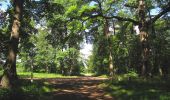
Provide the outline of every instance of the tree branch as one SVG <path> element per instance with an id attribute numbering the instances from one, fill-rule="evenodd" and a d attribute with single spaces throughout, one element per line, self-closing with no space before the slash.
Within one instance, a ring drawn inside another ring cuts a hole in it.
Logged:
<path id="1" fill-rule="evenodd" d="M 91 18 L 101 17 L 105 19 L 114 19 L 112 18 L 122 21 L 128 21 L 133 23 L 137 25 L 138 23 L 139 25 L 139 22 L 130 18 L 128 18 L 117 16 L 112 16 L 114 15 L 110 16 L 105 16 L 101 14 L 95 14 L 97 15 L 88 16 Z"/>
<path id="2" fill-rule="evenodd" d="M 97 1 L 99 7 L 99 11 L 102 15 L 104 13 L 101 11 L 103 11 L 101 2 L 98 0 Z"/>
<path id="3" fill-rule="evenodd" d="M 114 18 L 121 21 L 127 21 L 131 22 L 135 24 L 139 24 L 139 22 L 130 18 L 123 17 L 117 16 L 101 16 L 104 18 L 109 19 L 113 19 Z"/>
<path id="4" fill-rule="evenodd" d="M 170 1 L 166 6 L 165 10 L 164 8 L 163 10 L 164 11 L 162 11 L 157 15 L 148 22 L 150 22 L 155 23 L 153 22 L 158 21 L 156 20 L 160 18 L 160 17 L 168 12 L 170 12 Z"/>

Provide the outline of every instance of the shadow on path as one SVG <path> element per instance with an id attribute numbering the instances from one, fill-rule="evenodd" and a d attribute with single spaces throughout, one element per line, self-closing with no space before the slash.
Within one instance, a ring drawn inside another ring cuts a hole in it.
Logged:
<path id="1" fill-rule="evenodd" d="M 111 96 L 107 95 L 106 94 L 104 90 L 98 87 L 98 85 L 102 83 L 102 82 L 107 80 L 106 78 L 88 77 L 81 77 L 77 78 L 69 78 L 47 79 L 42 79 L 43 82 L 48 82 L 55 90 L 52 92 L 48 93 L 41 97 L 41 100 L 113 100 L 113 98 Z"/>

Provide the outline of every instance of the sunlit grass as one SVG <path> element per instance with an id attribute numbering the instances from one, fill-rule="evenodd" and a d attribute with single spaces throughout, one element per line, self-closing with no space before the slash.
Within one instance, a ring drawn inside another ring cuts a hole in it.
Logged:
<path id="1" fill-rule="evenodd" d="M 49 93 L 53 91 L 54 91 L 54 87 L 50 84 L 49 85 L 47 81 L 46 83 L 40 80 L 37 80 L 33 82 L 28 81 L 30 80 L 25 79 L 21 79 L 17 85 L 17 86 L 11 89 L 8 89 L 0 88 L 0 100 L 41 100 L 40 98 L 46 97 L 45 96 L 45 94 Z M 49 99 L 44 99 L 47 100 L 52 100 L 48 98 Z M 49 97 L 48 95 L 47 97 Z"/>
<path id="2" fill-rule="evenodd" d="M 104 75 L 100 75 L 96 77 L 103 78 L 108 78 L 110 76 Z"/>
<path id="3" fill-rule="evenodd" d="M 79 76 L 64 76 L 60 74 L 46 73 L 33 73 L 33 78 L 76 78 Z M 19 77 L 24 78 L 30 78 L 31 76 L 31 72 L 18 72 L 17 75 L 18 73 Z"/>
<path id="4" fill-rule="evenodd" d="M 166 80 L 156 79 L 147 79 L 145 80 L 141 78 L 138 78 L 129 80 L 125 79 L 122 79 L 119 81 L 116 80 L 111 83 L 107 82 L 108 83 L 104 83 L 99 86 L 101 88 L 103 88 L 108 92 L 106 93 L 116 98 L 116 100 L 170 100 L 170 89 L 169 91 L 170 85 L 170 81 Z"/>
<path id="5" fill-rule="evenodd" d="M 95 74 L 93 73 L 81 73 L 81 75 L 88 76 L 93 76 Z"/>

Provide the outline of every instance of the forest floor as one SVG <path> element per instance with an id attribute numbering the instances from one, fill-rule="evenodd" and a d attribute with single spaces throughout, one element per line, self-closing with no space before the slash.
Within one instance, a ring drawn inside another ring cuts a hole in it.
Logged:
<path id="1" fill-rule="evenodd" d="M 48 75 L 40 77 L 41 75 L 39 74 L 35 75 L 34 81 L 32 83 L 29 76 L 24 74 L 25 75 L 20 74 L 22 75 L 19 75 L 20 79 L 19 83 L 17 85 L 12 91 L 7 89 L 3 89 L 0 85 L 0 100 L 45 100 L 113 100 L 113 97 L 107 93 L 104 88 L 103 89 L 100 85 L 107 82 L 108 80 L 108 78 L 102 76 L 102 77 L 82 76 L 69 76 L 51 75 L 51 73 L 48 77 Z"/>
<path id="2" fill-rule="evenodd" d="M 78 76 L 80 77 L 70 78 L 47 78 L 41 79 L 43 78 L 39 78 L 35 80 L 35 84 L 37 81 L 38 85 L 37 84 L 36 87 L 40 86 L 39 91 L 44 91 L 38 95 L 34 96 L 25 100 L 170 100 L 170 82 L 169 80 L 155 79 L 150 79 L 144 80 L 139 78 L 132 80 L 125 80 L 117 81 L 115 80 L 111 85 L 107 78 L 105 78 L 86 76 Z M 43 85 L 39 84 L 43 82 Z"/>
<path id="3" fill-rule="evenodd" d="M 105 81 L 109 79 L 105 78 L 93 77 L 88 77 L 82 76 L 84 77 L 72 78 L 57 78 L 39 79 L 41 80 L 37 79 L 36 81 L 40 81 L 52 87 L 52 88 L 51 92 L 45 93 L 45 94 L 40 96 L 39 99 L 42 100 L 113 100 L 113 97 L 109 96 L 105 91 L 105 90 L 99 87 L 99 84 L 103 83 Z"/>
<path id="4" fill-rule="evenodd" d="M 170 100 L 170 79 L 162 79 L 158 77 L 145 79 L 141 78 L 123 79 L 123 78 L 119 80 L 115 80 L 111 83 L 106 77 L 102 77 L 82 76 L 71 76 L 67 77 L 65 76 L 55 77 L 51 76 L 47 78 L 40 78 L 36 77 L 33 82 L 31 82 L 29 77 L 22 76 L 20 81 L 17 85 L 19 86 L 12 90 L 12 91 L 4 89 L 0 87 L 0 100 Z"/>

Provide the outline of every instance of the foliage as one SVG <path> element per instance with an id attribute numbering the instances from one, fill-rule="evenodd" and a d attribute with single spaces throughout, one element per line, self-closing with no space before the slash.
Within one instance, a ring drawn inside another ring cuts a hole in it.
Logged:
<path id="1" fill-rule="evenodd" d="M 80 75 L 80 64 L 81 60 L 76 58 L 79 58 L 79 51 L 77 49 L 73 48 L 69 48 L 69 49 L 64 51 L 60 51 L 57 56 L 58 65 L 59 67 L 59 71 L 61 71 L 60 73 L 64 75 Z"/>

